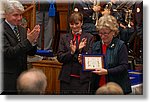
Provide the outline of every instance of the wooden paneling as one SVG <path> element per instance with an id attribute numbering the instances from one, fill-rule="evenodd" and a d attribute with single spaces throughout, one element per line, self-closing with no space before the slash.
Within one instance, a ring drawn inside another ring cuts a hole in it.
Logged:
<path id="1" fill-rule="evenodd" d="M 59 12 L 60 16 L 60 31 L 67 31 L 67 27 L 68 23 L 67 25 L 68 21 L 67 22 L 68 13 L 66 12 Z"/>
<path id="2" fill-rule="evenodd" d="M 32 66 L 33 68 L 37 68 L 43 70 L 43 71 L 45 74 L 47 78 L 47 83 L 46 94 L 59 94 L 60 90 L 60 83 L 58 79 L 59 74 L 62 67 L 62 64 L 57 61 L 43 60 L 42 61 L 34 62 L 32 62 Z"/>
<path id="3" fill-rule="evenodd" d="M 68 3 L 56 3 L 57 9 L 58 14 L 59 12 L 60 26 L 60 32 L 64 32 L 65 31 L 66 33 L 68 25 L 68 19 L 67 21 L 68 17 Z"/>
<path id="4" fill-rule="evenodd" d="M 33 29 L 36 23 L 36 13 L 35 4 L 34 3 L 32 4 L 24 4 L 25 12 L 24 10 L 23 16 L 27 21 L 27 27 L 31 29 Z"/>
<path id="5" fill-rule="evenodd" d="M 60 33 L 62 30 L 62 32 L 67 30 L 68 24 L 68 20 L 67 22 L 68 16 L 68 3 L 57 3 L 56 1 L 57 11 L 59 13 L 60 27 Z M 28 23 L 28 27 L 31 29 L 33 29 L 34 25 L 35 27 L 36 21 L 36 11 L 35 4 L 33 1 L 32 3 L 28 4 L 30 3 L 26 4 L 24 4 L 25 10 L 24 14 L 23 12 L 23 16 L 26 20 L 27 18 Z"/>
<path id="6" fill-rule="evenodd" d="M 66 11 L 67 13 L 68 9 L 68 3 L 57 3 L 56 1 L 57 10 L 61 12 L 62 12 Z"/>

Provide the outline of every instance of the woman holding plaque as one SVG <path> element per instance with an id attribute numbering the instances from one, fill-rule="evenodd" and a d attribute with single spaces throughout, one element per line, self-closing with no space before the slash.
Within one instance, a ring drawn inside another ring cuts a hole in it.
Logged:
<path id="1" fill-rule="evenodd" d="M 89 90 L 90 83 L 90 79 L 91 73 L 89 72 L 83 72 L 82 69 L 82 64 L 80 64 L 78 60 L 78 56 L 81 54 L 91 53 L 92 47 L 93 37 L 91 34 L 83 32 L 82 27 L 81 29 L 83 22 L 83 16 L 81 13 L 77 12 L 72 12 L 69 19 L 69 25 L 71 29 L 71 32 L 67 34 L 63 34 L 60 38 L 60 40 L 58 49 L 57 58 L 59 62 L 63 63 L 62 68 L 62 69 L 59 76 L 60 84 L 60 94 L 88 94 Z"/>
<path id="2" fill-rule="evenodd" d="M 103 15 L 99 20 L 97 26 L 97 30 L 99 31 L 99 35 L 101 39 L 101 41 L 98 41 L 93 44 L 92 53 L 95 54 L 103 54 L 104 58 L 104 68 L 99 69 L 101 70 L 96 69 L 93 71 L 91 89 L 91 91 L 95 93 L 96 90 L 100 87 L 104 85 L 109 82 L 114 82 L 120 85 L 123 90 L 124 94 L 129 94 L 131 91 L 131 86 L 128 74 L 128 54 L 126 46 L 123 41 L 122 41 L 117 38 L 118 32 L 119 34 L 118 27 L 119 27 L 117 21 L 113 16 L 109 15 Z"/>

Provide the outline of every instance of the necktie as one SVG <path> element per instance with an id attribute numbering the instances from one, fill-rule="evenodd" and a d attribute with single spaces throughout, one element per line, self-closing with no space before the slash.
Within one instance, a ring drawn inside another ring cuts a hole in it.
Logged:
<path id="1" fill-rule="evenodd" d="M 76 42 L 76 48 L 78 49 L 79 48 L 79 44 L 81 33 L 79 32 L 74 33 L 76 32 L 72 32 L 72 33 L 74 36 L 73 41 Z"/>
<path id="2" fill-rule="evenodd" d="M 77 50 L 79 46 L 78 37 L 78 33 L 76 36 L 76 44 Z"/>
<path id="3" fill-rule="evenodd" d="M 17 27 L 14 27 L 15 34 L 17 38 L 17 39 L 20 43 L 20 35 Z"/>

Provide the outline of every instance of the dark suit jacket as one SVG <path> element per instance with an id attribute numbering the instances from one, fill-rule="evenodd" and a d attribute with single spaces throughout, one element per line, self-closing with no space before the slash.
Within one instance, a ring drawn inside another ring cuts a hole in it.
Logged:
<path id="1" fill-rule="evenodd" d="M 25 29 L 21 27 L 18 27 L 18 28 L 20 35 L 21 42 L 18 42 L 17 38 L 14 33 L 10 26 L 9 26 L 4 20 L 3 25 L 4 28 L 2 37 L 3 43 L 3 61 L 4 65 L 3 66 L 3 72 L 4 76 L 3 83 L 3 87 L 5 92 L 15 92 L 16 90 L 16 80 L 21 72 L 27 69 L 27 54 L 32 55 L 34 55 L 36 52 L 36 46 L 33 47 L 32 45 L 27 38 L 27 34 Z"/>
<path id="2" fill-rule="evenodd" d="M 57 58 L 59 62 L 63 63 L 62 69 L 59 76 L 59 80 L 64 81 L 69 83 L 70 81 L 70 74 L 75 73 L 80 75 L 80 79 L 81 83 L 84 82 L 86 82 L 90 80 L 90 73 L 88 72 L 83 72 L 82 69 L 82 65 L 77 61 L 77 57 L 74 53 L 74 55 L 71 54 L 70 46 L 70 42 L 73 38 L 73 35 L 71 34 L 64 34 L 66 35 L 62 35 L 60 39 L 58 51 L 57 55 L 58 54 Z M 86 46 L 82 49 L 82 53 L 91 53 L 93 40 L 93 36 L 91 34 L 87 33 L 82 33 L 81 36 L 80 41 L 83 38 L 87 38 L 87 42 Z M 77 72 L 74 72 L 75 71 Z"/>

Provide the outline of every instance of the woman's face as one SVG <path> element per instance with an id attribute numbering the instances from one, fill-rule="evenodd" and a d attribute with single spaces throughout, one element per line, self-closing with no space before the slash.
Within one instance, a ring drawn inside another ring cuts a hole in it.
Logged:
<path id="1" fill-rule="evenodd" d="M 71 23 L 70 22 L 70 27 L 73 32 L 79 32 L 82 28 L 81 29 L 82 25 L 82 22 L 78 20 L 78 21 Z"/>
<path id="2" fill-rule="evenodd" d="M 115 32 L 114 31 L 109 29 L 110 28 L 103 28 L 99 30 L 99 35 L 101 38 L 104 44 L 105 44 L 109 45 L 111 42 L 114 36 Z"/>

